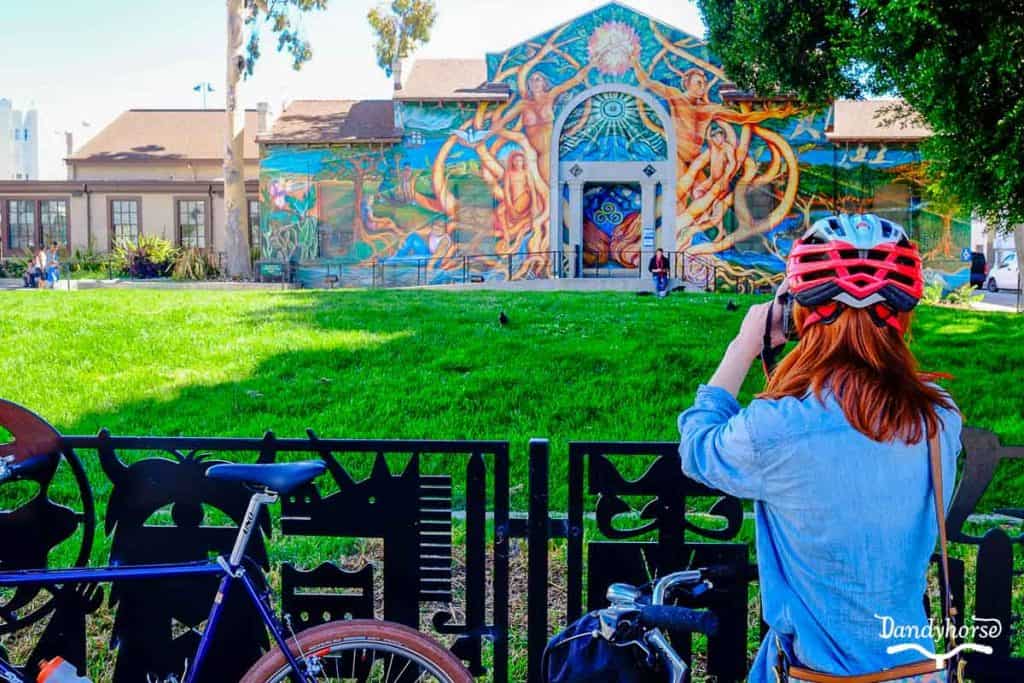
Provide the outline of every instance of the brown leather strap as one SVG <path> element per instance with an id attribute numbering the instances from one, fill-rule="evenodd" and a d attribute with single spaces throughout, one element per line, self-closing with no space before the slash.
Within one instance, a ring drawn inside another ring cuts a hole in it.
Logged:
<path id="1" fill-rule="evenodd" d="M 893 681 L 935 672 L 936 668 L 935 662 L 931 660 L 924 660 L 916 663 L 904 665 L 883 671 L 857 675 L 841 676 L 825 674 L 805 668 L 793 666 L 788 668 L 788 678 L 812 683 L 882 683 L 888 681 Z"/>
<path id="2" fill-rule="evenodd" d="M 940 433 L 936 432 L 929 437 L 928 446 L 930 465 L 930 475 L 934 497 L 934 502 L 939 536 L 942 572 L 942 585 L 944 616 L 950 623 L 955 623 L 956 610 L 953 605 L 953 601 L 949 568 L 948 549 L 944 503 Z M 946 644 L 948 652 L 956 646 L 956 641 L 954 629 L 948 628 L 944 622 L 943 631 L 947 637 Z"/>

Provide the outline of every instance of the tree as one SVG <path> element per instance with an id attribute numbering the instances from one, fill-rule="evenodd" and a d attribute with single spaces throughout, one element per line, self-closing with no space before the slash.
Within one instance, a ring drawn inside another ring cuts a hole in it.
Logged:
<path id="1" fill-rule="evenodd" d="M 377 39 L 374 47 L 378 64 L 388 76 L 399 76 L 400 60 L 407 58 L 414 49 L 429 40 L 431 30 L 437 18 L 436 8 L 434 0 L 393 0 L 389 6 L 382 4 L 373 8 L 368 12 L 367 19 Z"/>
<path id="2" fill-rule="evenodd" d="M 293 19 L 301 13 L 326 8 L 328 0 L 226 0 L 227 18 L 226 102 L 226 142 L 224 160 L 224 192 L 227 244 L 227 272 L 230 277 L 248 277 L 251 273 L 248 221 L 248 205 L 245 192 L 244 153 L 244 107 L 239 106 L 239 84 L 243 76 L 251 76 L 260 54 L 260 22 L 265 23 L 278 38 L 278 50 L 288 52 L 293 60 L 293 67 L 297 70 L 312 57 L 311 49 L 301 32 L 294 27 Z M 249 41 L 243 41 L 243 28 L 246 24 L 251 27 Z"/>
<path id="3" fill-rule="evenodd" d="M 899 94 L 910 108 L 888 114 L 894 121 L 918 114 L 930 125 L 934 135 L 922 144 L 935 190 L 955 198 L 963 206 L 1003 232 L 1014 228 L 1018 254 L 1024 254 L 1024 109 L 1024 0 L 973 2 L 966 0 L 698 0 L 707 26 L 712 49 L 720 56 L 726 71 L 739 85 L 765 95 L 787 93 L 809 102 L 876 93 Z"/>

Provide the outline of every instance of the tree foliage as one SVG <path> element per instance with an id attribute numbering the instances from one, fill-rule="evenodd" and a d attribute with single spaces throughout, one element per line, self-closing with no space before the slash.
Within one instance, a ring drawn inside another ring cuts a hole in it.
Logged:
<path id="1" fill-rule="evenodd" d="M 728 73 L 741 86 L 765 95 L 787 93 L 809 102 L 877 94 L 898 95 L 929 124 L 935 134 L 923 144 L 931 178 L 940 192 L 953 196 L 964 206 L 1001 229 L 1024 222 L 1024 0 L 981 2 L 974 0 L 698 0 L 708 29 L 710 43 Z M 911 114 L 892 112 L 898 119 Z"/>
<path id="2" fill-rule="evenodd" d="M 299 25 L 298 19 L 304 12 L 326 9 L 329 0 L 246 0 L 247 15 L 246 24 L 252 28 L 246 47 L 245 74 L 250 77 L 261 54 L 261 32 L 258 25 L 262 22 L 277 38 L 277 51 L 288 53 L 292 58 L 294 70 L 299 70 L 312 56 L 312 50 Z"/>
<path id="3" fill-rule="evenodd" d="M 406 59 L 415 48 L 429 40 L 431 30 L 437 18 L 436 6 L 434 0 L 392 0 L 391 5 L 381 4 L 368 11 L 367 19 L 376 37 L 374 48 L 378 64 L 390 78 L 396 59 Z"/>

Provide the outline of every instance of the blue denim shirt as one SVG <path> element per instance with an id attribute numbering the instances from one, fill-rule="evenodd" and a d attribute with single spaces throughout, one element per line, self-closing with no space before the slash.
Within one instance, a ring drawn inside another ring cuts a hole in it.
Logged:
<path id="1" fill-rule="evenodd" d="M 936 545 L 937 533 L 926 441 L 912 446 L 902 442 L 878 443 L 853 429 L 832 396 L 755 400 L 743 409 L 732 395 L 719 387 L 700 386 L 693 407 L 679 415 L 680 451 L 683 472 L 692 479 L 733 495 L 754 500 L 757 557 L 764 619 L 771 629 L 761 647 L 748 679 L 752 683 L 775 681 L 772 670 L 777 658 L 776 639 L 801 665 L 836 675 L 864 674 L 921 659 L 914 651 L 890 656 L 885 648 L 905 639 L 883 639 L 881 615 L 891 617 L 897 625 L 924 627 L 927 623 L 923 605 L 929 559 Z M 961 426 L 960 413 L 941 409 L 944 493 L 947 507 L 952 495 Z M 930 652 L 935 646 L 926 639 L 917 642 Z"/>

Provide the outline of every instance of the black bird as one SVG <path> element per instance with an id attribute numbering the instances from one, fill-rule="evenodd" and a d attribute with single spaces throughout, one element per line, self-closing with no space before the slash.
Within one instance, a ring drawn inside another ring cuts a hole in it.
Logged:
<path id="1" fill-rule="evenodd" d="M 733 300 L 730 299 L 727 303 L 726 306 L 726 310 L 731 312 L 734 311 L 738 310 L 739 307 L 735 304 Z"/>
<path id="2" fill-rule="evenodd" d="M 500 325 L 505 326 L 509 324 L 509 319 L 505 312 L 501 311 L 499 315 L 499 321 Z"/>

